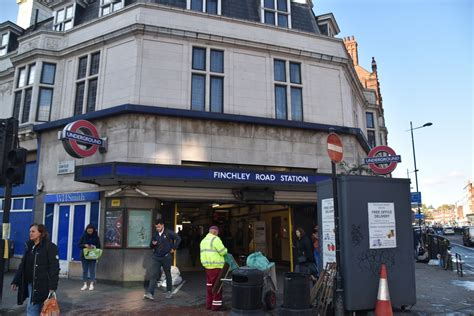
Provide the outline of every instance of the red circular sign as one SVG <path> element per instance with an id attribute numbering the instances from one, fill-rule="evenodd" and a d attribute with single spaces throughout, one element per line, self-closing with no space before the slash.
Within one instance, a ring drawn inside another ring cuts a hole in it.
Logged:
<path id="1" fill-rule="evenodd" d="M 337 134 L 333 133 L 330 133 L 327 138 L 327 150 L 329 157 L 330 158 L 332 162 L 337 163 L 341 162 L 343 157 L 343 149 L 342 142 L 340 138 Z"/>
<path id="2" fill-rule="evenodd" d="M 378 174 L 389 174 L 395 169 L 397 165 L 397 161 L 391 161 L 384 163 L 368 163 L 368 164 L 372 171 Z M 393 149 L 387 146 L 379 146 L 372 148 L 368 155 L 368 158 L 381 157 L 389 158 L 394 157 L 398 157 Z"/>
<path id="3" fill-rule="evenodd" d="M 95 126 L 88 121 L 84 120 L 78 120 L 67 125 L 63 130 L 63 144 L 67 152 L 72 156 L 76 158 L 82 158 L 91 156 L 97 152 L 97 150 L 102 143 L 97 130 Z"/>

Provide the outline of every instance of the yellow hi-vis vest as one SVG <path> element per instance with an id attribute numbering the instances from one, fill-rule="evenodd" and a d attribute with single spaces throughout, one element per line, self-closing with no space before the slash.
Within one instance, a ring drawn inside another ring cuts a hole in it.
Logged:
<path id="1" fill-rule="evenodd" d="M 207 269 L 223 268 L 225 262 L 224 257 L 227 253 L 227 248 L 225 248 L 220 238 L 210 233 L 208 233 L 205 238 L 201 241 L 200 246 L 200 256 L 201 264 Z"/>

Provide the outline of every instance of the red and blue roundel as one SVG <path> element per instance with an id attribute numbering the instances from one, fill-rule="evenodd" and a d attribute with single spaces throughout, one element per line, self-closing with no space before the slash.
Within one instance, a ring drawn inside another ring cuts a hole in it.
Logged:
<path id="1" fill-rule="evenodd" d="M 61 138 L 65 149 L 67 153 L 76 158 L 82 158 L 91 156 L 96 153 L 98 148 L 104 146 L 104 140 L 100 138 L 96 127 L 88 121 L 84 120 L 79 120 L 69 124 L 63 129 Z"/>

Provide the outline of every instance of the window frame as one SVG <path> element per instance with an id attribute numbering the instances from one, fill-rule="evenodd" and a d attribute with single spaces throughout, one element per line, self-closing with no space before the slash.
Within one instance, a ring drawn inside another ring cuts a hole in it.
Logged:
<path id="1" fill-rule="evenodd" d="M 208 112 L 219 113 L 224 113 L 225 97 L 225 50 L 218 48 L 212 47 L 192 46 L 191 68 L 190 106 L 191 110 Z M 203 109 L 194 106 L 193 92 L 195 88 L 193 85 L 195 76 L 204 77 L 204 100 L 198 100 L 204 102 Z M 194 68 L 195 55 L 194 52 L 199 49 L 200 50 L 204 50 L 204 69 L 198 69 Z M 219 93 L 221 97 L 217 106 L 213 106 L 214 99 L 213 96 L 215 79 L 219 79 L 220 85 L 218 88 L 220 89 Z M 215 65 L 212 61 L 212 57 L 215 52 L 221 53 L 222 64 L 218 65 L 217 69 L 213 69 L 213 65 Z M 219 111 L 214 111 L 218 105 Z"/>
<path id="2" fill-rule="evenodd" d="M 74 3 L 59 8 L 53 12 L 53 30 L 56 31 L 62 31 L 60 32 L 71 30 L 74 26 L 75 15 L 76 7 L 76 2 L 72 2 Z M 58 22 L 58 16 L 61 11 L 64 11 L 64 16 L 62 20 Z M 72 16 L 68 18 L 67 15 L 68 8 L 71 8 L 72 12 Z M 71 23 L 71 27 L 67 29 L 66 28 L 66 24 L 69 24 L 67 23 Z"/>
<path id="3" fill-rule="evenodd" d="M 77 60 L 76 67 L 76 74 L 74 84 L 75 85 L 74 92 L 73 112 L 73 116 L 80 115 L 91 112 L 95 112 L 97 109 L 97 102 L 99 87 L 99 77 L 101 72 L 102 60 L 102 50 L 98 50 L 92 52 L 85 55 L 80 56 Z M 90 102 L 89 94 L 93 91 L 90 91 L 90 85 L 92 81 L 96 81 L 95 93 L 94 102 L 94 109 L 89 109 L 89 100 Z M 77 111 L 78 107 L 78 93 L 78 88 L 80 84 L 84 84 L 84 89 L 82 95 L 82 99 L 81 112 Z M 94 55 L 99 55 L 98 62 L 97 73 L 91 74 L 92 66 L 92 60 Z M 87 59 L 85 67 L 85 73 L 83 77 L 79 77 L 80 63 L 84 58 L 88 58 Z"/>
<path id="4" fill-rule="evenodd" d="M 10 31 L 7 31 L 3 33 L 0 33 L 0 57 L 4 56 L 8 54 L 8 48 L 10 40 Z M 6 42 L 7 43 L 3 44 L 3 39 L 5 35 L 6 37 Z"/>
<path id="5" fill-rule="evenodd" d="M 51 118 L 51 110 L 53 105 L 54 95 L 54 89 L 56 78 L 57 64 L 52 62 L 46 61 L 41 62 L 41 71 L 39 75 L 39 82 L 37 96 L 36 106 L 35 121 L 38 122 L 49 122 Z M 40 103 L 43 90 L 51 90 L 51 95 L 49 107 L 49 111 L 47 120 L 40 119 L 39 114 L 40 116 Z M 54 66 L 54 70 L 52 80 L 51 82 L 47 82 L 43 81 L 44 77 L 45 70 L 47 66 Z"/>
<path id="6" fill-rule="evenodd" d="M 33 62 L 17 68 L 15 81 L 16 85 L 13 91 L 13 98 L 12 117 L 18 119 L 20 125 L 25 124 L 31 122 L 32 105 L 34 94 L 34 89 L 37 76 L 36 66 L 37 62 Z M 25 104 L 28 101 L 26 97 L 29 91 L 29 104 Z M 28 113 L 24 113 L 26 108 L 28 109 Z M 20 81 L 23 75 L 22 82 L 20 86 Z M 19 99 L 17 99 L 17 95 L 21 95 Z M 33 75 L 31 76 L 32 71 Z"/>
<path id="7" fill-rule="evenodd" d="M 367 138 L 368 142 L 371 147 L 372 148 L 376 146 L 377 146 L 377 142 L 376 137 L 377 133 L 376 132 L 376 124 L 375 117 L 376 119 L 375 113 L 370 111 L 366 111 L 365 114 L 366 122 L 366 126 Z M 372 120 L 372 126 L 369 126 L 369 122 L 368 117 L 371 116 Z M 369 134 L 371 135 L 373 136 L 369 136 Z"/>
<path id="8" fill-rule="evenodd" d="M 260 11 L 261 23 L 278 27 L 291 29 L 292 27 L 291 12 L 291 0 L 286 0 L 287 10 L 288 11 L 283 11 L 278 9 L 278 0 L 273 0 L 274 6 L 273 8 L 265 7 L 265 0 L 260 0 Z M 287 26 L 280 26 L 279 23 L 279 15 L 283 15 L 287 16 Z M 273 19 L 274 23 L 272 24 L 270 23 L 266 23 L 266 13 L 273 13 Z"/>
<path id="9" fill-rule="evenodd" d="M 192 0 L 186 0 L 186 9 L 189 10 L 196 12 L 200 12 L 214 15 L 214 13 L 208 13 L 208 9 L 207 2 L 209 0 L 202 0 L 202 7 L 200 11 L 194 10 L 191 9 L 191 4 Z M 217 14 L 215 15 L 222 15 L 222 0 L 217 0 Z"/>
<path id="10" fill-rule="evenodd" d="M 303 81 L 302 64 L 301 62 L 293 61 L 275 57 L 272 59 L 273 67 L 273 86 L 274 94 L 273 92 L 275 112 L 275 119 L 298 121 L 304 122 L 304 104 L 303 87 L 304 89 Z M 285 90 L 285 102 L 286 106 L 285 113 L 285 117 L 279 117 L 278 105 L 277 94 L 277 88 L 281 90 L 282 86 Z M 297 111 L 294 111 L 296 105 L 293 103 L 293 91 L 298 89 L 300 98 L 300 109 L 296 109 L 301 113 L 301 117 L 295 118 L 293 114 Z M 298 65 L 299 69 L 298 72 L 299 78 L 299 83 L 292 81 L 291 66 L 293 65 Z M 284 63 L 284 78 L 277 77 L 276 69 L 277 63 Z"/>
<path id="11" fill-rule="evenodd" d="M 99 11 L 99 12 L 98 16 L 101 17 L 111 14 L 115 12 L 124 8 L 125 6 L 125 0 L 100 0 Z M 104 9 L 109 6 L 110 10 L 108 13 L 104 14 Z M 121 5 L 121 7 L 117 9 L 115 9 L 115 5 L 117 4 L 120 3 Z"/>

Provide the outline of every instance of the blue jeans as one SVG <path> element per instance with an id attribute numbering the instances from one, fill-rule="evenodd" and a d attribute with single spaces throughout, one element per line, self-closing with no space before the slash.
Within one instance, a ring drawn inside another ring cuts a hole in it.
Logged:
<path id="1" fill-rule="evenodd" d="M 161 268 L 162 266 L 165 273 L 167 286 L 165 287 L 169 293 L 172 289 L 172 283 L 171 270 L 172 258 L 171 254 L 168 254 L 163 257 L 159 257 L 154 255 L 152 257 L 152 264 L 151 268 L 152 270 L 149 287 L 148 288 L 148 292 L 154 296 L 155 289 L 157 284 L 157 280 L 161 279 Z"/>
<path id="2" fill-rule="evenodd" d="M 86 282 L 88 281 L 95 282 L 96 274 L 96 260 L 88 260 L 84 259 L 82 260 L 83 274 L 83 281 Z"/>
<path id="3" fill-rule="evenodd" d="M 28 284 L 28 290 L 29 294 L 27 307 L 26 311 L 26 315 L 29 316 L 38 316 L 40 315 L 43 304 L 33 304 L 31 300 L 32 300 L 32 292 L 33 294 L 32 284 Z"/>

